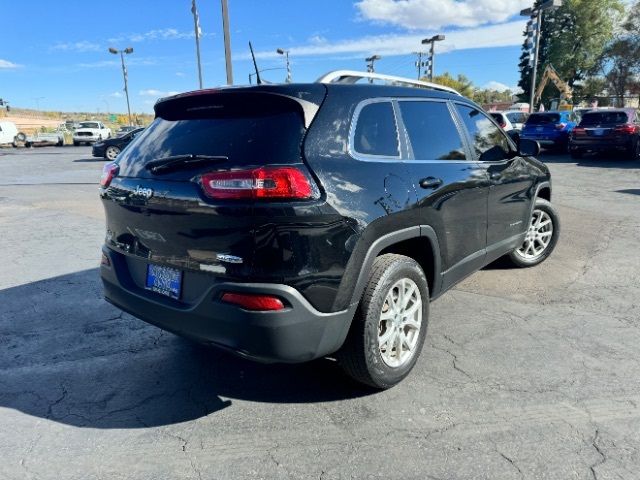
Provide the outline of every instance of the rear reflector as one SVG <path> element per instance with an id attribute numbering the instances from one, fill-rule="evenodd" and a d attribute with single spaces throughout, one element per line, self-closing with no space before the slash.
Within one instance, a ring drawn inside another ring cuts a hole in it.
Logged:
<path id="1" fill-rule="evenodd" d="M 585 128 L 581 127 L 577 127 L 572 130 L 572 135 L 575 136 L 579 136 L 587 134 Z"/>
<path id="2" fill-rule="evenodd" d="M 101 265 L 109 267 L 111 264 L 109 259 L 107 255 L 103 252 L 102 254 L 101 261 Z"/>
<path id="3" fill-rule="evenodd" d="M 118 174 L 119 168 L 118 164 L 114 163 L 107 163 L 103 168 L 102 174 L 100 182 L 100 185 L 104 188 L 108 187 L 113 179 Z"/>
<path id="4" fill-rule="evenodd" d="M 567 125 L 566 123 L 560 123 L 555 126 L 556 129 L 560 130 L 564 129 Z"/>
<path id="5" fill-rule="evenodd" d="M 271 296 L 225 292 L 222 296 L 221 301 L 232 304 L 237 305 L 247 310 L 258 311 L 273 311 L 282 310 L 285 308 L 283 302 L 279 298 Z"/>
<path id="6" fill-rule="evenodd" d="M 257 169 L 207 173 L 201 176 L 201 183 L 204 193 L 211 198 L 220 199 L 308 199 L 314 197 L 315 191 L 312 182 L 302 169 L 295 167 L 261 167 Z"/>

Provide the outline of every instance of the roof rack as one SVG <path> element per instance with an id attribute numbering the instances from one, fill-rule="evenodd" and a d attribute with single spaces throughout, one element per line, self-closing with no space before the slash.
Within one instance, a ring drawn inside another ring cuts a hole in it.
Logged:
<path id="1" fill-rule="evenodd" d="M 452 88 L 433 83 L 401 77 L 369 72 L 363 72 L 348 70 L 335 70 L 327 73 L 319 78 L 315 83 L 354 84 L 363 79 L 378 80 L 382 80 L 388 84 L 404 86 L 416 88 L 423 88 L 436 90 L 461 95 L 459 92 Z"/>

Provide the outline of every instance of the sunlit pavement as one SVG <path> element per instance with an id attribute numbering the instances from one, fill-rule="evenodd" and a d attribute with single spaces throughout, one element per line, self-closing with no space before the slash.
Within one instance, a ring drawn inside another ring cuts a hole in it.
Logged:
<path id="1" fill-rule="evenodd" d="M 637 479 L 640 475 L 640 162 L 588 157 L 577 162 L 565 156 L 541 155 L 553 171 L 554 202 L 562 217 L 562 237 L 555 253 L 546 263 L 534 269 L 514 270 L 496 264 L 474 275 L 433 304 L 427 344 L 412 376 L 395 388 L 382 394 L 365 390 L 345 378 L 335 363 L 327 359 L 300 366 L 257 365 L 193 345 L 120 312 L 102 300 L 97 268 L 104 229 L 96 185 L 104 160 L 91 158 L 89 148 L 0 149 L 0 479 L 187 479 L 237 478 L 594 479 Z"/>

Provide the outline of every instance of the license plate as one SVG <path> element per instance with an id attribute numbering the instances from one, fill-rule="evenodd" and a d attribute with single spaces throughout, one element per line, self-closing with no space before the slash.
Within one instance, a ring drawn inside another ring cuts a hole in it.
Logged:
<path id="1" fill-rule="evenodd" d="M 537 127 L 536 130 L 538 132 L 542 132 L 544 129 L 544 127 Z"/>
<path id="2" fill-rule="evenodd" d="M 179 299 L 181 291 L 182 272 L 180 270 L 169 267 L 149 264 L 147 269 L 146 288 L 153 291 L 175 299 Z"/>
<path id="3" fill-rule="evenodd" d="M 594 136 L 603 136 L 605 132 L 605 129 L 594 129 L 593 132 Z"/>

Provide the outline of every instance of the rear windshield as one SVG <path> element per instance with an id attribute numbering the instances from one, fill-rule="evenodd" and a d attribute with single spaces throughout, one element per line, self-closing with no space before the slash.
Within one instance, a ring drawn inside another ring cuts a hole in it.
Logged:
<path id="1" fill-rule="evenodd" d="M 547 114 L 539 113 L 535 113 L 530 116 L 527 121 L 527 125 L 535 125 L 554 124 L 560 122 L 560 115 L 556 113 L 545 113 Z"/>
<path id="2" fill-rule="evenodd" d="M 504 122 L 503 115 L 500 113 L 490 113 L 491 116 L 499 123 L 500 123 Z"/>
<path id="3" fill-rule="evenodd" d="M 238 167 L 299 162 L 302 139 L 305 131 L 302 114 L 287 105 L 277 106 L 271 105 L 266 107 L 252 102 L 245 102 L 241 107 L 225 105 L 216 110 L 204 110 L 192 112 L 171 112 L 171 119 L 157 118 L 119 155 L 120 175 L 125 176 L 149 176 L 143 165 L 151 161 L 178 155 L 190 155 L 224 156 L 229 158 L 224 165 L 233 168 Z M 193 170 L 177 176 L 193 175 Z"/>
<path id="4" fill-rule="evenodd" d="M 525 123 L 527 119 L 527 114 L 522 112 L 511 112 L 506 114 L 507 118 L 513 123 Z"/>
<path id="5" fill-rule="evenodd" d="M 581 120 L 582 125 L 614 124 L 627 123 L 628 121 L 628 115 L 624 112 L 592 112 L 590 113 L 585 113 Z"/>
<path id="6" fill-rule="evenodd" d="M 98 129 L 99 127 L 98 123 L 90 122 L 84 122 L 80 124 L 80 128 L 89 128 Z"/>

